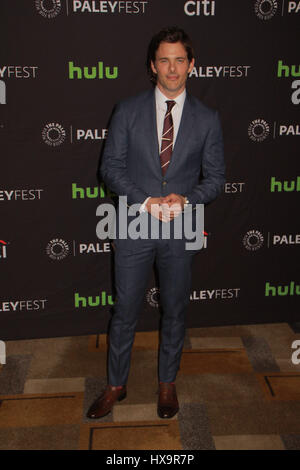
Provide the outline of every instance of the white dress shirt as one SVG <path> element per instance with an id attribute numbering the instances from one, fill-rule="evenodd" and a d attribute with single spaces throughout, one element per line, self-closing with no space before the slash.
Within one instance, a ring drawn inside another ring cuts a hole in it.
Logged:
<path id="1" fill-rule="evenodd" d="M 156 111 L 157 133 L 158 138 L 159 150 L 161 149 L 162 136 L 163 130 L 164 120 L 167 109 L 167 105 L 166 101 L 170 101 L 170 98 L 166 97 L 160 90 L 156 85 L 155 91 Z M 173 121 L 173 147 L 174 147 L 180 124 L 183 108 L 186 96 L 186 88 L 184 91 L 173 100 L 176 103 L 173 107 L 171 112 Z M 144 212 L 146 204 L 150 197 L 148 197 L 143 203 L 140 208 L 140 212 Z"/>
<path id="2" fill-rule="evenodd" d="M 170 101 L 170 98 L 168 98 L 162 93 L 158 87 L 156 87 L 155 90 L 156 110 L 157 130 L 159 146 L 159 149 L 161 149 L 161 144 L 163 129 L 164 120 L 167 109 L 166 101 Z M 176 104 L 174 105 L 171 112 L 173 120 L 173 127 L 174 125 L 173 134 L 173 147 L 174 147 L 176 140 L 181 119 L 184 104 L 186 95 L 186 89 L 182 93 L 173 100 Z"/>

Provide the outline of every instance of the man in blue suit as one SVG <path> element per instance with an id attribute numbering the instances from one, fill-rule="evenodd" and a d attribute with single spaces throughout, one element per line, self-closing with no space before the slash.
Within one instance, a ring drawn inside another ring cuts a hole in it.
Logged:
<path id="1" fill-rule="evenodd" d="M 176 27 L 163 29 L 152 38 L 148 51 L 148 70 L 155 85 L 154 89 L 123 101 L 117 106 L 110 125 L 101 167 L 102 178 L 110 189 L 120 196 L 127 196 L 127 207 L 138 204 L 139 213 L 150 222 L 159 219 L 159 224 L 174 224 L 176 218 L 184 214 L 187 207 L 195 210 L 196 204 L 208 204 L 221 193 L 225 181 L 222 133 L 218 113 L 206 107 L 196 98 L 186 92 L 186 81 L 194 65 L 194 54 L 190 39 L 184 31 Z M 175 384 L 176 375 L 179 368 L 185 333 L 185 314 L 189 300 L 191 283 L 191 263 L 196 250 L 186 250 L 186 238 L 178 239 L 172 236 L 168 239 L 161 237 L 143 239 L 121 238 L 118 234 L 115 243 L 115 269 L 116 301 L 109 334 L 108 386 L 88 411 L 88 418 L 99 418 L 109 413 L 116 402 L 126 398 L 126 385 L 129 373 L 131 352 L 139 310 L 142 304 L 152 266 L 156 261 L 159 277 L 161 307 L 163 311 L 159 353 L 159 383 L 158 414 L 161 418 L 172 418 L 179 410 Z M 118 226 L 117 232 L 121 231 L 122 227 Z"/>

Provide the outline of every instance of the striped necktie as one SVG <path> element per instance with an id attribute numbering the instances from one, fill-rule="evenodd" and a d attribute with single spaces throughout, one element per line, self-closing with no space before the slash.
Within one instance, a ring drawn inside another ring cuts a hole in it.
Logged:
<path id="1" fill-rule="evenodd" d="M 172 109 L 176 102 L 171 100 L 172 101 L 166 101 L 167 105 L 167 111 L 165 115 L 163 129 L 160 157 L 161 162 L 162 174 L 165 175 L 171 158 L 173 147 L 173 134 L 174 134 L 172 114 L 171 113 Z"/>

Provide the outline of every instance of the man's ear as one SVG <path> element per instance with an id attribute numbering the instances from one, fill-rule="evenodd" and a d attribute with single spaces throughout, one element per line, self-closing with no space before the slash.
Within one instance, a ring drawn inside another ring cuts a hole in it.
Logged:
<path id="1" fill-rule="evenodd" d="M 151 68 L 153 73 L 156 74 L 157 74 L 157 71 L 154 65 L 153 61 L 151 61 Z"/>

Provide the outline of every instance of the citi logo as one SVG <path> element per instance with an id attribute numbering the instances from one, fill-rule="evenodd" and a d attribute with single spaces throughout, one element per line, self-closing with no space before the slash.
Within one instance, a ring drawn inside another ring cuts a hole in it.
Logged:
<path id="1" fill-rule="evenodd" d="M 78 66 L 74 66 L 74 61 L 69 61 L 68 66 L 69 64 L 69 79 L 116 79 L 118 76 L 118 67 L 116 66 L 112 67 L 106 66 L 105 67 L 102 61 L 99 61 L 97 65 L 92 67 L 84 66 L 82 67 Z"/>
<path id="2" fill-rule="evenodd" d="M 1 240 L 0 241 L 0 259 L 7 258 L 7 243 L 5 241 Z"/>
<path id="3" fill-rule="evenodd" d="M 300 285 L 294 284 L 296 283 L 292 280 L 289 284 L 281 286 L 273 286 L 268 282 L 266 282 L 265 287 L 265 296 L 269 297 L 270 296 L 287 296 L 300 295 Z"/>
<path id="4" fill-rule="evenodd" d="M 185 2 L 184 9 L 185 14 L 189 16 L 215 16 L 215 0 L 200 0 L 196 1 L 189 1 Z"/>
<path id="5" fill-rule="evenodd" d="M 300 191 L 300 175 L 299 177 L 298 175 L 296 180 L 286 181 L 277 181 L 275 177 L 271 177 L 270 190 L 272 192 L 280 192 L 284 191 L 285 192 L 289 192 Z"/>
<path id="6" fill-rule="evenodd" d="M 101 306 L 112 305 L 115 303 L 112 299 L 112 295 L 108 295 L 104 290 L 100 295 L 93 297 L 95 296 L 82 297 L 79 293 L 75 293 L 74 296 L 74 302 L 75 308 L 97 307 L 101 305 Z"/>

